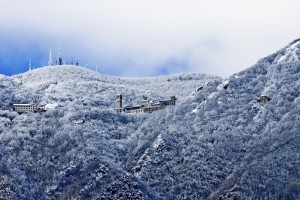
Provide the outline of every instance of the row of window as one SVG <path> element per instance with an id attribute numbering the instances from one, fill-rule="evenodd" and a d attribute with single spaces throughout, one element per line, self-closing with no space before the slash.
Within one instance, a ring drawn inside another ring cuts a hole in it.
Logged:
<path id="1" fill-rule="evenodd" d="M 35 106 L 34 106 L 16 106 L 15 109 L 15 111 L 20 112 L 32 112 L 37 109 L 36 108 Z"/>
<path id="2" fill-rule="evenodd" d="M 146 108 L 145 111 L 154 111 L 159 110 L 159 108 Z"/>

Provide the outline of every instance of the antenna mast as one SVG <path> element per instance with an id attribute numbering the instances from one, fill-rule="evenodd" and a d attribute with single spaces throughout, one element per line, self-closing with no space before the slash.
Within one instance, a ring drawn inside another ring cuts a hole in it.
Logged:
<path id="1" fill-rule="evenodd" d="M 29 62 L 29 71 L 31 71 L 32 70 L 31 59 L 30 57 Z"/>
<path id="2" fill-rule="evenodd" d="M 57 55 L 57 59 L 56 63 L 59 65 L 62 65 L 61 50 L 61 46 L 62 46 L 60 42 L 60 47 Z"/>
<path id="3" fill-rule="evenodd" d="M 52 50 L 50 48 L 49 57 L 48 65 L 51 66 L 53 65 L 52 60 Z"/>

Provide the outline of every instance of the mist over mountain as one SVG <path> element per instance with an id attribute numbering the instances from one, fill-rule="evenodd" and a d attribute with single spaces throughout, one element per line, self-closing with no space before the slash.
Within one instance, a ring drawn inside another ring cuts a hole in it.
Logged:
<path id="1" fill-rule="evenodd" d="M 0 198 L 5 199 L 300 199 L 300 137 L 299 133 L 300 121 L 300 99 L 299 95 L 300 77 L 300 40 L 295 40 L 286 47 L 271 55 L 261 59 L 253 66 L 226 79 L 201 74 L 189 73 L 147 78 L 123 78 L 107 76 L 81 67 L 71 66 L 51 66 L 33 70 L 13 77 L 0 76 Z M 156 100 L 167 99 L 173 95 L 177 97 L 176 105 L 151 113 L 135 114 L 117 113 L 114 109 L 115 98 L 119 93 L 123 95 L 124 105 L 135 105 L 145 99 Z M 14 103 L 32 103 L 49 107 L 46 113 L 19 113 L 11 111 Z M 52 109 L 55 105 L 58 109 Z"/>

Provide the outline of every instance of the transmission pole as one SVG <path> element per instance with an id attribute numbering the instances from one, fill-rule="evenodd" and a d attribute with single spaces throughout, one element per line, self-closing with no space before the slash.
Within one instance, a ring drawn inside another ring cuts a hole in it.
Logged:
<path id="1" fill-rule="evenodd" d="M 50 48 L 49 57 L 48 65 L 51 66 L 53 65 L 52 60 L 52 50 Z"/>
<path id="2" fill-rule="evenodd" d="M 31 71 L 32 70 L 31 59 L 29 59 L 29 71 Z"/>

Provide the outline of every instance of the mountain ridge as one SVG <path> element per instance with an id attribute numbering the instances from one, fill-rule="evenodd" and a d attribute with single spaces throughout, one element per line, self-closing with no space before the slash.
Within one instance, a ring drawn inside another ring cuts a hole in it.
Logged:
<path id="1" fill-rule="evenodd" d="M 300 102 L 299 91 L 300 81 L 300 61 L 290 56 L 298 54 L 299 40 L 295 40 L 286 47 L 269 56 L 261 59 L 253 66 L 227 78 L 222 78 L 197 74 L 180 74 L 155 78 L 125 78 L 111 77 L 78 67 L 64 66 L 47 67 L 11 77 L 0 77 L 0 92 L 2 96 L 0 115 L 0 197 L 6 199 L 63 199 L 67 198 L 86 199 L 275 199 L 300 199 L 300 156 L 299 152 Z M 150 114 L 130 115 L 123 113 L 116 113 L 113 108 L 114 99 L 117 94 L 123 94 L 126 100 L 125 104 L 136 103 L 144 98 L 153 99 L 167 98 L 172 94 L 179 97 L 177 105 Z M 13 102 L 29 102 L 38 103 L 57 103 L 61 105 L 61 109 L 38 113 L 18 114 L 7 110 Z M 85 123 L 75 126 L 74 121 L 83 119 Z"/>
<path id="2" fill-rule="evenodd" d="M 296 114 L 299 110 L 299 93 L 300 63 L 296 61 L 277 64 L 268 62 L 268 57 L 264 62 L 260 61 L 256 65 L 230 77 L 226 81 L 226 89 L 224 83 L 217 81 L 210 83 L 209 92 L 206 86 L 192 98 L 183 103 L 182 107 L 191 112 L 182 112 L 178 106 L 173 112 L 174 119 L 166 119 L 166 121 L 175 121 L 170 126 L 173 130 L 166 130 L 160 136 L 160 140 L 164 141 L 165 147 L 163 147 L 162 153 L 158 153 L 156 149 L 152 147 L 146 150 L 144 157 L 151 161 L 141 165 L 137 164 L 135 168 L 139 170 L 138 175 L 142 180 L 146 180 L 152 184 L 157 180 L 148 178 L 157 176 L 156 166 L 153 162 L 164 163 L 160 169 L 162 176 L 156 177 L 161 182 L 155 189 L 162 195 L 167 192 L 171 199 L 179 199 L 187 197 L 194 199 L 220 199 L 243 199 L 248 196 L 249 199 L 266 198 L 276 199 L 282 196 L 286 198 L 299 197 L 299 189 L 292 180 L 299 179 L 299 174 L 294 171 L 298 166 L 296 161 L 299 155 L 297 151 L 288 152 L 285 147 L 297 149 L 299 138 L 297 128 L 299 124 L 299 118 Z M 174 182 L 187 179 L 180 188 L 190 188 L 185 190 L 186 194 L 178 192 L 167 180 L 176 178 Z M 282 170 L 284 163 L 289 166 L 289 175 L 280 174 L 275 170 Z M 272 161 L 276 167 L 268 168 L 268 163 L 256 163 L 262 159 Z M 258 98 L 265 95 L 271 99 L 264 103 L 259 103 Z M 258 182 L 269 192 L 264 193 L 253 183 Z M 284 180 L 291 180 L 285 183 L 275 176 L 269 178 L 267 174 L 276 174 Z M 160 159 L 172 156 L 171 160 L 167 162 Z M 283 156 L 273 161 L 272 159 L 276 154 Z M 252 183 L 245 179 L 251 173 Z M 192 184 L 195 177 L 199 177 L 195 181 L 198 185 Z M 213 175 L 208 175 L 200 171 L 207 171 Z M 288 188 L 289 183 L 293 185 L 294 189 Z M 171 165 L 173 159 L 179 163 Z M 258 172 L 256 168 L 263 168 L 264 170 Z M 198 188 L 198 192 L 192 191 L 194 187 Z M 190 141 L 187 145 L 181 141 Z M 179 170 L 184 176 L 175 172 Z M 254 170 L 257 175 L 253 174 L 250 169 Z M 195 106 L 198 111 L 193 113 Z M 198 156 L 202 160 L 195 160 Z M 188 130 L 182 130 L 183 126 Z M 171 172 L 176 173 L 174 177 Z M 156 154 L 164 154 L 159 156 Z M 264 181 L 261 177 L 265 177 Z"/>

